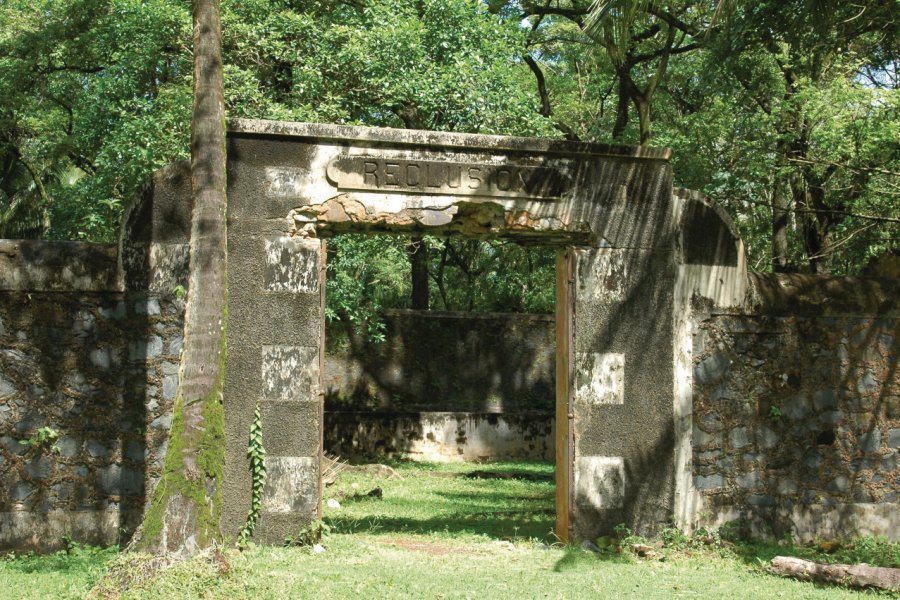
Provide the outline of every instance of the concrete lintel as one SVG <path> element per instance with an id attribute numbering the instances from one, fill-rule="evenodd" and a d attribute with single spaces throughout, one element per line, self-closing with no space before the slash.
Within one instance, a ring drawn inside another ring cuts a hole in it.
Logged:
<path id="1" fill-rule="evenodd" d="M 510 151 L 547 154 L 558 154 L 590 156 L 609 156 L 640 160 L 668 161 L 671 156 L 671 149 L 620 145 L 592 144 L 548 139 L 399 129 L 247 119 L 229 119 L 228 124 L 229 135 L 257 135 L 314 139 L 324 141 L 370 143 L 385 143 L 408 146 L 428 146 L 463 149 L 467 150 Z"/>

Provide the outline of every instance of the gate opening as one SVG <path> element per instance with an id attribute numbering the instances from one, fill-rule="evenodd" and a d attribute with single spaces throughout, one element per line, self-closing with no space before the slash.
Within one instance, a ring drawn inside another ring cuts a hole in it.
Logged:
<path id="1" fill-rule="evenodd" d="M 556 520 L 555 491 L 556 250 L 552 247 L 473 239 L 420 236 L 345 234 L 327 239 L 326 317 L 323 383 L 324 392 L 323 477 L 324 516 L 345 531 L 376 526 L 380 531 L 455 532 L 551 540 Z"/>

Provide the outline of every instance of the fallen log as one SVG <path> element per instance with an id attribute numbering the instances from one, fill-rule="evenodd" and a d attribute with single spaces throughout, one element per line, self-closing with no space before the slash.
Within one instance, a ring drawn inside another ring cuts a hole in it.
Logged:
<path id="1" fill-rule="evenodd" d="M 793 557 L 777 556 L 772 561 L 769 569 L 772 573 L 782 576 L 808 581 L 822 582 L 859 588 L 875 588 L 887 590 L 900 590 L 900 569 L 896 568 L 875 567 L 864 564 L 824 564 Z"/>

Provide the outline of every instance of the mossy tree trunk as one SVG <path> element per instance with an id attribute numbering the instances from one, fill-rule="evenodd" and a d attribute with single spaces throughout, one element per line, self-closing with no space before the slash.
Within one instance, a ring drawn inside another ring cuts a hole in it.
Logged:
<path id="1" fill-rule="evenodd" d="M 134 545 L 138 549 L 179 556 L 189 556 L 220 538 L 219 522 L 221 511 L 224 462 L 224 414 L 222 404 L 226 339 L 227 296 L 226 245 L 226 175 L 224 89 L 218 0 L 193 0 L 194 91 L 191 146 L 193 207 L 190 246 L 189 286 L 185 317 L 185 336 L 168 450 L 162 475 Z"/>

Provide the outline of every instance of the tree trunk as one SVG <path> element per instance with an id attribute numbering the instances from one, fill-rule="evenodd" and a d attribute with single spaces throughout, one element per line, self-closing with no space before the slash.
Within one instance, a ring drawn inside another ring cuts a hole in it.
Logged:
<path id="1" fill-rule="evenodd" d="M 651 106 L 649 101 L 641 95 L 635 95 L 633 99 L 637 110 L 639 119 L 640 145 L 644 146 L 649 144 L 651 139 L 651 117 L 650 110 Z"/>
<path id="2" fill-rule="evenodd" d="M 189 556 L 220 538 L 219 521 L 221 512 L 224 459 L 224 415 L 222 403 L 227 305 L 226 256 L 226 175 L 224 89 L 218 0 L 193 0 L 194 84 L 191 153 L 193 207 L 190 246 L 189 287 L 186 305 L 184 342 L 169 442 L 163 473 L 134 544 L 135 548 L 182 557 Z"/>
<path id="3" fill-rule="evenodd" d="M 888 590 L 895 590 L 900 589 L 900 569 L 893 568 L 873 567 L 863 564 L 854 565 L 838 564 L 821 564 L 799 558 L 778 556 L 772 560 L 770 571 L 778 575 L 799 579 L 861 588 L 870 587 Z"/>
<path id="4" fill-rule="evenodd" d="M 419 236 L 411 237 L 410 243 L 407 248 L 410 257 L 411 269 L 411 308 L 419 310 L 427 310 L 429 306 L 428 250 L 428 246 L 423 238 Z"/>
<path id="5" fill-rule="evenodd" d="M 630 102 L 629 85 L 629 74 L 624 66 L 617 69 L 618 89 L 616 118 L 612 132 L 613 139 L 619 140 L 627 127 L 629 117 L 629 106 Z"/>
<path id="6" fill-rule="evenodd" d="M 786 196 L 780 188 L 780 182 L 776 179 L 773 197 L 772 220 L 772 267 L 774 272 L 785 272 L 789 270 L 788 253 L 789 253 L 788 240 L 789 216 L 789 202 Z"/>

